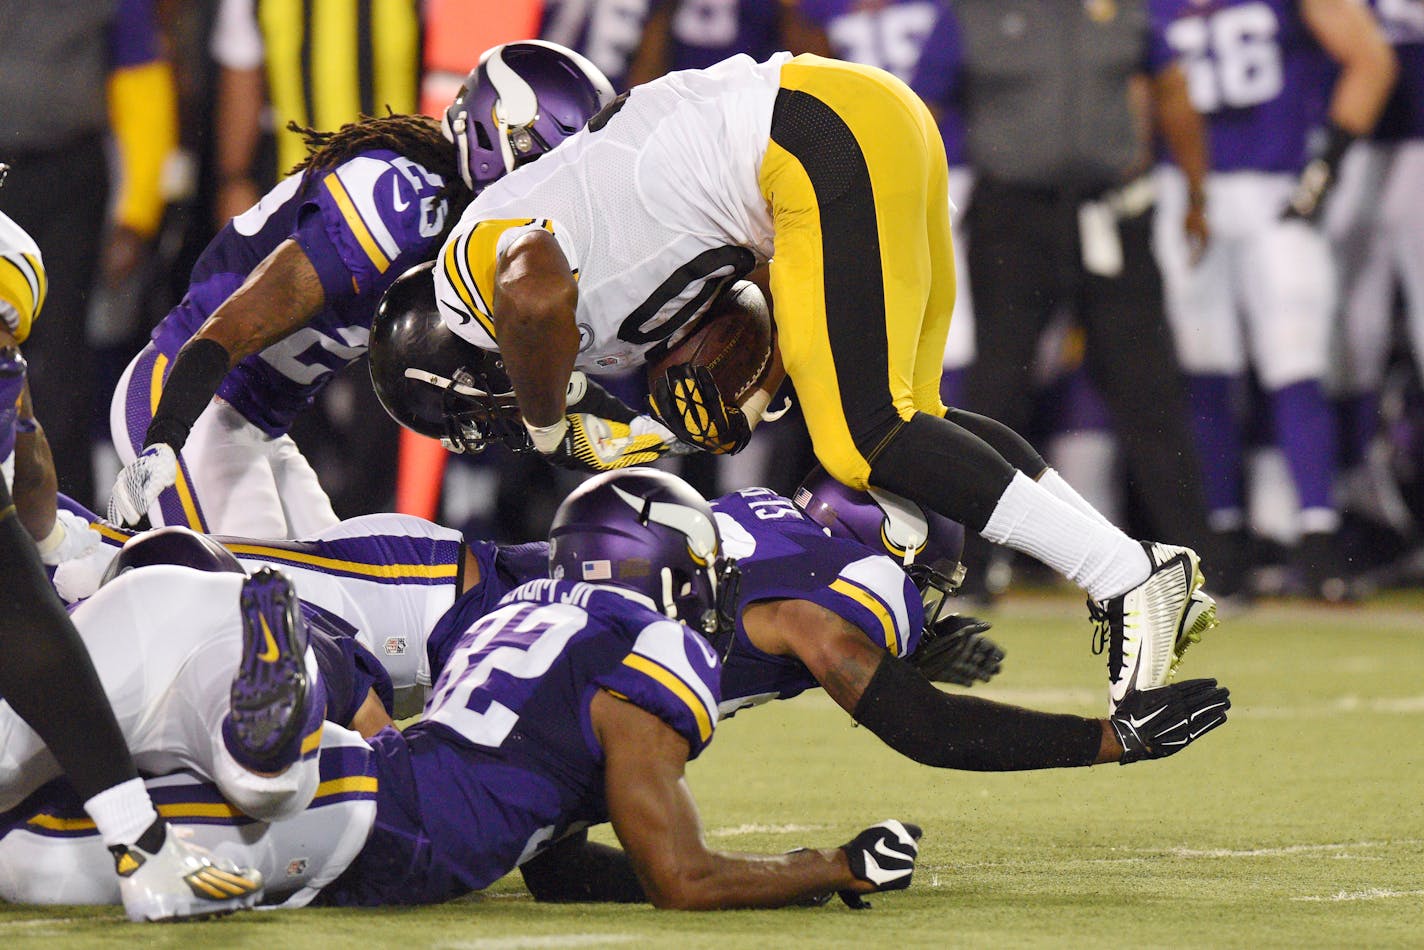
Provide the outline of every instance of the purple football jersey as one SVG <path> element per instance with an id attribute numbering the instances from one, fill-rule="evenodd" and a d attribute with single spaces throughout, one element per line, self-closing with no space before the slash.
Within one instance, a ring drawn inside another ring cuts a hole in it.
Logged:
<path id="1" fill-rule="evenodd" d="M 1153 59 L 1176 57 L 1186 74 L 1192 103 L 1207 118 L 1213 171 L 1249 170 L 1294 173 L 1301 169 L 1308 158 L 1308 134 L 1324 122 L 1335 68 L 1304 24 L 1294 0 L 1151 0 Z"/>
<path id="2" fill-rule="evenodd" d="M 945 146 L 948 163 L 952 166 L 964 165 L 968 162 L 963 121 L 959 99 L 963 56 L 962 37 L 957 18 L 948 8 L 941 10 L 932 32 L 924 43 L 910 83 L 915 92 L 935 109 L 940 130 Z"/>
<path id="3" fill-rule="evenodd" d="M 548 544 L 544 542 L 515 545 L 503 545 L 466 538 L 467 549 L 479 565 L 480 583 L 465 591 L 434 625 L 426 643 L 431 679 L 436 680 L 462 636 L 477 621 L 493 611 L 507 593 L 529 581 L 548 577 Z"/>
<path id="4" fill-rule="evenodd" d="M 726 555 L 736 558 L 741 572 L 736 635 L 722 674 L 723 715 L 766 700 L 789 698 L 819 685 L 808 669 L 795 658 L 768 655 L 752 645 L 740 620 L 742 609 L 761 600 L 801 599 L 823 606 L 863 631 L 872 643 L 902 657 L 919 645 L 924 621 L 920 594 L 897 562 L 854 541 L 832 538 L 802 514 L 790 500 L 764 488 L 752 488 L 721 497 L 712 503 Z"/>
<path id="5" fill-rule="evenodd" d="M 325 297 L 324 305 L 305 326 L 257 354 L 243 359 L 223 380 L 217 393 L 251 422 L 272 436 L 282 435 L 334 373 L 366 352 L 372 314 L 384 290 L 405 270 L 436 255 L 449 208 L 438 196 L 444 185 L 442 178 L 392 151 L 375 148 L 351 158 L 334 169 L 311 176 L 290 176 L 219 232 L 197 260 L 186 296 L 152 332 L 156 347 L 170 359 L 275 248 L 289 237 L 298 243 L 319 276 Z"/>
<path id="6" fill-rule="evenodd" d="M 1374 131 L 1374 139 L 1389 142 L 1424 138 L 1424 0 L 1370 0 L 1370 4 L 1399 60 L 1398 80 Z"/>
<path id="7" fill-rule="evenodd" d="M 760 63 L 781 49 L 778 6 L 763 0 L 662 0 L 670 12 L 668 54 L 669 70 L 704 69 L 738 53 L 747 53 Z"/>
<path id="8" fill-rule="evenodd" d="M 861 0 L 801 0 L 800 9 L 804 16 L 824 29 L 835 57 L 887 70 L 909 84 L 927 101 L 936 107 L 950 165 L 965 163 L 962 123 L 949 86 L 959 68 L 960 57 L 957 26 L 942 0 L 889 0 L 883 3 L 866 3 Z"/>
<path id="9" fill-rule="evenodd" d="M 624 90 L 627 72 L 640 44 L 644 27 L 651 11 L 652 0 L 546 0 L 541 17 L 540 37 L 573 49 L 590 59 L 605 75 L 616 89 Z"/>
<path id="10" fill-rule="evenodd" d="M 464 631 L 436 684 L 423 720 L 400 734 L 388 728 L 372 739 L 379 781 L 378 813 L 366 847 L 345 874 L 321 894 L 324 902 L 342 904 L 430 903 L 485 887 L 568 832 L 607 820 L 602 751 L 592 729 L 590 699 L 603 688 L 659 717 L 686 739 L 693 758 L 709 743 L 717 720 L 719 664 L 709 644 L 698 634 L 656 612 L 643 598 L 611 587 L 536 580 L 508 594 L 502 607 Z"/>

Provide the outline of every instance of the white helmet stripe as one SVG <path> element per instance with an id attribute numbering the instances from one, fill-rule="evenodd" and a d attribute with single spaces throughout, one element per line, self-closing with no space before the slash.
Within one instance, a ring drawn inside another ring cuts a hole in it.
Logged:
<path id="1" fill-rule="evenodd" d="M 687 537 L 689 549 L 699 558 L 710 561 L 717 554 L 717 535 L 714 523 L 703 513 L 685 505 L 654 501 L 649 502 L 625 491 L 615 484 L 610 486 L 616 494 L 632 508 L 641 514 L 647 505 L 647 521 L 676 529 Z"/>

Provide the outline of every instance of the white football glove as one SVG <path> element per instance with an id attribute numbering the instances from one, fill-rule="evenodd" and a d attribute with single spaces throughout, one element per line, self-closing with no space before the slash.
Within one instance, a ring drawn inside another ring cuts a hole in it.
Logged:
<path id="1" fill-rule="evenodd" d="M 109 566 L 120 552 L 120 547 L 110 544 L 101 544 L 81 556 L 63 561 L 55 566 L 52 582 L 55 591 L 66 604 L 71 604 L 91 596 L 97 591 Z"/>
<path id="2" fill-rule="evenodd" d="M 630 434 L 636 437 L 647 435 L 654 436 L 664 441 L 667 446 L 666 455 L 673 456 L 689 455 L 700 451 L 698 448 L 678 440 L 671 430 L 650 414 L 640 414 L 629 423 Z"/>
<path id="3" fill-rule="evenodd" d="M 47 565 L 56 566 L 66 561 L 85 557 L 103 544 L 102 536 L 90 526 L 86 520 L 65 509 L 59 509 L 56 514 L 55 528 L 48 537 L 37 544 L 42 562 Z"/>
<path id="4" fill-rule="evenodd" d="M 174 485 L 177 479 L 177 461 L 175 451 L 165 443 L 157 443 L 147 448 L 131 463 L 120 472 L 112 491 L 108 509 L 108 521 L 121 525 L 135 525 L 145 516 L 163 490 Z"/>

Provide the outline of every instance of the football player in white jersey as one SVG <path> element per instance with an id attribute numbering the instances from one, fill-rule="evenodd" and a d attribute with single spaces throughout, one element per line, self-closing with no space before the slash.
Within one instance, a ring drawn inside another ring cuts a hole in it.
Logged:
<path id="1" fill-rule="evenodd" d="M 37 536 L 48 558 L 83 553 L 85 532 L 71 532 L 49 512 L 31 520 L 20 517 L 10 495 L 11 458 L 14 452 L 49 454 L 46 442 L 29 409 L 24 364 L 17 347 L 28 337 L 48 291 L 47 278 L 38 246 L 17 224 L 0 212 L 0 420 L 0 434 L 7 463 L 0 485 L 0 551 L 7 566 L 0 587 L 0 712 L 8 723 L 45 744 L 52 767 L 64 770 L 96 827 L 102 846 L 112 848 L 120 875 L 105 878 L 134 920 L 207 914 L 249 905 L 261 894 L 261 878 L 249 869 L 209 857 L 169 832 L 139 779 L 127 743 L 78 632 L 49 587 L 31 536 Z M 209 893 L 189 885 L 188 876 L 224 875 L 226 883 Z M 21 481 L 20 492 L 34 495 L 35 484 Z M 0 184 L 8 167 L 0 163 Z"/>
<path id="2" fill-rule="evenodd" d="M 480 194 L 465 211 L 436 261 L 436 295 L 449 328 L 477 347 L 499 350 L 534 448 L 558 464 L 600 471 L 648 461 L 666 451 L 651 436 L 635 436 L 625 424 L 565 412 L 570 372 L 612 372 L 654 359 L 688 332 L 724 287 L 769 259 L 780 354 L 800 396 L 817 456 L 832 475 L 853 488 L 873 484 L 917 501 L 999 542 L 1036 556 L 1086 589 L 1092 614 L 1130 659 L 1111 693 L 1162 685 L 1168 664 L 1216 618 L 1194 551 L 1134 541 L 1090 507 L 1021 437 L 994 421 L 943 406 L 939 393 L 942 360 L 955 294 L 947 168 L 942 138 L 928 110 L 904 83 L 882 70 L 810 56 L 775 55 L 762 64 L 738 55 L 705 70 L 675 72 L 615 100 L 557 148 L 549 149 L 540 124 L 589 81 L 567 62 L 552 61 L 539 73 L 516 74 L 505 60 L 524 43 L 489 50 L 445 119 L 468 149 L 461 171 Z M 685 441 L 713 451 L 735 451 L 749 439 L 759 408 L 727 406 L 708 379 L 683 369 L 653 388 L 659 417 Z"/>

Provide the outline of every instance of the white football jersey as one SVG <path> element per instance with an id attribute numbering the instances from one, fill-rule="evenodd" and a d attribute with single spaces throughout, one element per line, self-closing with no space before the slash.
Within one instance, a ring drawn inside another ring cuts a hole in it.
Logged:
<path id="1" fill-rule="evenodd" d="M 758 184 L 782 68 L 790 53 L 778 53 L 762 64 L 740 54 L 705 70 L 679 71 L 634 89 L 613 115 L 576 134 L 548 154 L 490 186 L 470 204 L 441 251 L 435 273 L 436 295 L 444 320 L 456 334 L 484 349 L 499 349 L 491 316 L 496 259 L 519 235 L 538 227 L 555 236 L 578 282 L 577 322 L 581 339 L 576 367 L 591 373 L 616 372 L 645 362 L 654 346 L 674 344 L 702 313 L 720 288 L 770 258 L 773 250 L 773 221 Z"/>
<path id="2" fill-rule="evenodd" d="M 34 319 L 43 304 L 47 291 L 47 278 L 38 247 L 32 238 L 16 223 L 0 211 L 0 317 L 19 343 L 28 336 Z"/>

